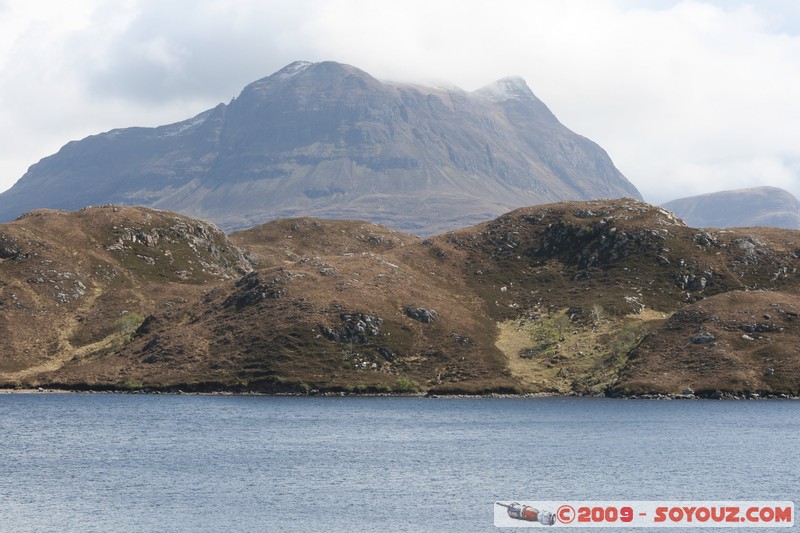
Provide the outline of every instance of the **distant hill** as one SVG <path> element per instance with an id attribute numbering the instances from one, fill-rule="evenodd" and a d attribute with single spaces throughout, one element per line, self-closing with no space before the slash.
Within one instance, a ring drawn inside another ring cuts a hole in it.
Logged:
<path id="1" fill-rule="evenodd" d="M 97 207 L 76 212 L 38 211 L 0 227 L 0 387 L 63 387 L 75 389 L 296 392 L 424 392 L 435 393 L 543 392 L 589 394 L 655 394 L 707 396 L 800 395 L 800 231 L 772 228 L 745 228 L 720 231 L 691 229 L 664 209 L 631 200 L 558 203 L 519 209 L 479 225 L 423 239 L 363 221 L 336 221 L 307 218 L 282 219 L 226 236 L 213 226 L 172 213 L 132 207 Z"/>
<path id="2" fill-rule="evenodd" d="M 800 202 L 788 191 L 774 187 L 759 187 L 753 188 L 725 191 L 677 199 L 663 204 L 663 207 L 675 213 L 689 225 L 693 227 L 726 228 L 733 227 L 768 226 L 796 229 L 800 228 Z"/>
<path id="3" fill-rule="evenodd" d="M 117 129 L 66 144 L 59 152 L 36 163 L 10 190 L 0 194 L 0 220 L 11 220 L 27 210 L 42 208 L 71 209 L 110 203 L 147 206 L 172 210 L 212 221 L 227 231 L 249 227 L 280 217 L 305 216 L 366 219 L 398 229 L 426 235 L 487 220 L 513 208 L 562 200 L 629 197 L 641 198 L 636 188 L 616 169 L 604 149 L 564 127 L 519 77 L 504 78 L 475 92 L 379 81 L 357 68 L 332 62 L 313 63 L 295 62 L 272 75 L 248 85 L 229 105 L 221 104 L 186 121 L 159 127 Z"/>

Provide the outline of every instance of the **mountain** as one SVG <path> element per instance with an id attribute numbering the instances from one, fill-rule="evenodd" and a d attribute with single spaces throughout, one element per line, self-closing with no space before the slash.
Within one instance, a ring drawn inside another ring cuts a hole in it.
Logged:
<path id="1" fill-rule="evenodd" d="M 97 207 L 76 212 L 38 211 L 0 227 L 0 387 L 61 387 L 75 389 L 296 392 L 312 391 L 465 393 L 546 392 L 586 394 L 704 396 L 800 395 L 800 258 L 800 231 L 772 228 L 744 228 L 720 231 L 692 229 L 664 209 L 629 200 L 568 202 L 519 209 L 482 224 L 422 239 L 364 221 L 337 221 L 308 218 L 281 219 L 225 236 L 213 226 L 172 213 L 132 207 Z"/>
<path id="2" fill-rule="evenodd" d="M 800 201 L 787 191 L 776 187 L 757 187 L 751 188 L 718 192 L 673 200 L 664 204 L 663 207 L 673 212 L 693 227 L 727 228 L 732 227 L 767 226 L 800 229 Z"/>
<path id="3" fill-rule="evenodd" d="M 419 234 L 430 234 L 486 220 L 516 207 L 570 199 L 641 197 L 635 187 L 618 171 L 602 148 L 565 128 L 520 78 L 506 78 L 473 92 L 379 81 L 357 68 L 332 62 L 313 63 L 295 62 L 272 75 L 248 85 L 229 105 L 221 104 L 186 121 L 155 128 L 128 128 L 114 130 L 66 144 L 59 152 L 38 162 L 9 190 L 0 195 L 0 220 L 10 220 L 27 210 L 39 208 L 70 209 L 107 203 L 137 205 L 173 210 L 213 222 L 227 230 L 250 227 L 279 217 L 361 218 Z"/>

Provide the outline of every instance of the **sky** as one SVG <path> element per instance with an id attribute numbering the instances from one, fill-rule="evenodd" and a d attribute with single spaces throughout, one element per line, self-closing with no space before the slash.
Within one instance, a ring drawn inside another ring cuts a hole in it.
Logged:
<path id="1" fill-rule="evenodd" d="M 800 197 L 800 2 L 793 0 L 292 0 L 0 0 L 0 192 L 10 187 L 32 165 L 70 141 L 119 127 L 161 125 L 183 120 L 237 96 L 246 84 L 271 74 L 295 60 L 318 61 L 331 60 L 353 65 L 382 80 L 421 83 L 449 82 L 470 91 L 508 75 L 520 76 L 567 127 L 599 144 L 651 204 L 714 191 L 766 185 L 781 187 Z"/>

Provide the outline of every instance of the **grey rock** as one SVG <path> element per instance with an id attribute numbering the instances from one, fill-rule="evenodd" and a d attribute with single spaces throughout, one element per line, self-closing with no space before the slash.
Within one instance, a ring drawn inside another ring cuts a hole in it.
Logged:
<path id="1" fill-rule="evenodd" d="M 378 347 L 377 349 L 380 355 L 387 361 L 391 362 L 395 360 L 396 356 L 392 351 L 384 347 Z"/>
<path id="2" fill-rule="evenodd" d="M 571 261 L 581 268 L 587 268 L 610 264 L 636 253 L 650 252 L 655 254 L 663 248 L 664 236 L 657 231 L 648 229 L 636 230 L 630 233 L 620 231 L 615 227 L 611 227 L 607 220 L 598 220 L 590 223 L 584 222 L 577 224 L 565 219 L 561 219 L 547 225 L 540 247 L 535 253 L 547 255 L 556 250 L 572 254 Z M 637 202 L 628 202 L 627 209 L 645 209 L 645 205 Z"/>
<path id="3" fill-rule="evenodd" d="M 716 337 L 710 332 L 706 331 L 701 331 L 689 339 L 692 344 L 707 344 L 715 341 Z"/>
<path id="4" fill-rule="evenodd" d="M 324 326 L 320 326 L 320 330 L 323 335 L 330 340 L 338 342 L 353 342 L 363 344 L 369 342 L 371 337 L 376 337 L 380 335 L 380 327 L 383 323 L 383 320 L 376 316 L 363 313 L 350 314 L 344 313 L 339 316 L 342 323 L 340 328 L 336 330 Z"/>
<path id="5" fill-rule="evenodd" d="M 0 259 L 12 259 L 16 257 L 19 253 L 18 249 L 11 247 L 4 247 L 0 246 Z"/>
<path id="6" fill-rule="evenodd" d="M 701 291 L 705 289 L 707 284 L 707 280 L 703 277 L 698 277 L 690 274 L 686 288 L 693 292 L 697 292 Z"/>
<path id="7" fill-rule="evenodd" d="M 404 309 L 405 314 L 411 318 L 420 322 L 425 323 L 430 323 L 436 319 L 437 315 L 436 310 L 432 309 L 425 308 L 419 307 L 413 307 L 409 306 Z"/>
<path id="8" fill-rule="evenodd" d="M 708 232 L 700 232 L 702 233 L 695 234 L 693 238 L 694 242 L 702 247 L 706 247 L 718 244 L 718 240 L 715 236 Z"/>
<path id="9" fill-rule="evenodd" d="M 468 347 L 472 345 L 472 341 L 470 338 L 462 336 L 456 333 L 452 333 L 450 336 L 452 339 L 458 343 L 463 346 Z"/>
<path id="10" fill-rule="evenodd" d="M 234 306 L 239 309 L 254 305 L 260 301 L 268 298 L 273 299 L 283 298 L 287 293 L 287 289 L 282 286 L 289 278 L 289 276 L 278 276 L 268 281 L 264 282 L 256 271 L 253 271 L 238 280 L 234 285 L 238 289 L 235 293 L 228 297 L 223 304 L 224 308 Z"/>

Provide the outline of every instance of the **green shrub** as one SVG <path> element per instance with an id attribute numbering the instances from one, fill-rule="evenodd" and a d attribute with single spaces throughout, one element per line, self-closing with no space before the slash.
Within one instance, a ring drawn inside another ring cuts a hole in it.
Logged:
<path id="1" fill-rule="evenodd" d="M 124 383 L 124 387 L 130 391 L 139 390 L 143 388 L 143 384 L 142 382 L 137 380 L 129 379 Z"/>
<path id="2" fill-rule="evenodd" d="M 612 363 L 616 365 L 623 364 L 627 358 L 627 354 L 640 343 L 643 338 L 649 333 L 651 326 L 647 323 L 636 321 L 631 321 L 618 328 L 610 340 L 609 344 L 609 348 L 612 358 Z"/>
<path id="3" fill-rule="evenodd" d="M 145 318 L 136 313 L 127 313 L 114 324 L 120 333 L 127 334 L 133 334 L 143 322 Z"/>
<path id="4" fill-rule="evenodd" d="M 418 392 L 420 389 L 420 385 L 416 382 L 402 377 L 397 379 L 394 387 L 394 391 L 399 392 Z"/>
<path id="5" fill-rule="evenodd" d="M 144 321 L 144 317 L 136 313 L 128 313 L 118 320 L 116 321 L 115 326 L 116 331 L 122 334 L 124 344 L 130 342 L 135 332 Z"/>

